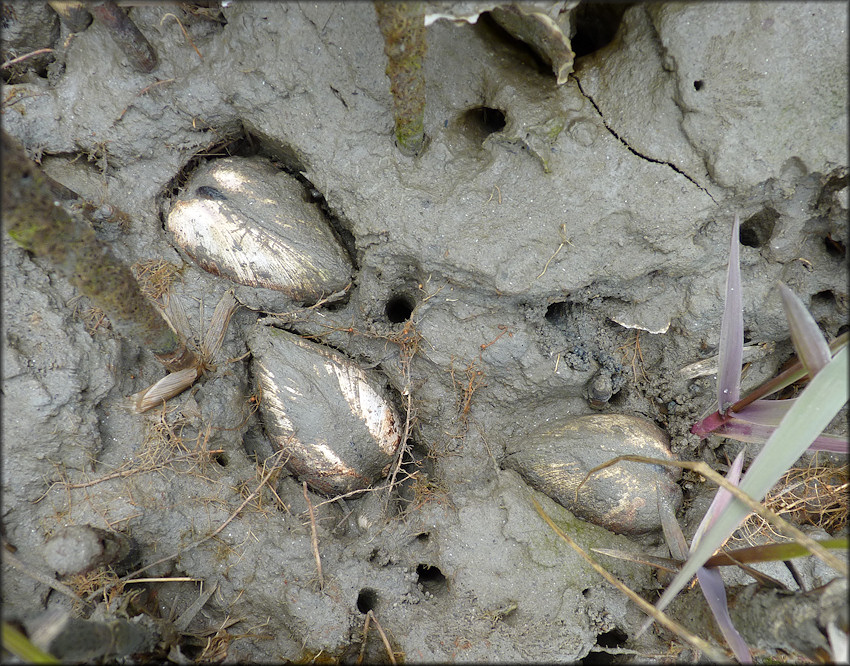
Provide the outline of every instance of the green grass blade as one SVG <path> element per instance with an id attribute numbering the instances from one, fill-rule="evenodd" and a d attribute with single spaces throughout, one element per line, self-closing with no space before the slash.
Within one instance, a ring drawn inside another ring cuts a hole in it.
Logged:
<path id="1" fill-rule="evenodd" d="M 800 456 L 829 423 L 847 401 L 848 385 L 848 352 L 846 346 L 814 377 L 769 439 L 741 481 L 739 488 L 757 500 L 761 500 L 769 490 Z M 750 512 L 748 507 L 736 499 L 716 518 L 716 522 L 705 534 L 686 563 L 656 604 L 656 608 L 663 610 L 684 587 L 706 561 L 737 527 Z"/>
<path id="2" fill-rule="evenodd" d="M 790 541 L 743 548 L 730 551 L 725 551 L 713 556 L 706 561 L 705 566 L 732 566 L 741 563 L 748 564 L 773 561 L 782 561 L 811 555 L 810 550 L 795 542 Z M 848 546 L 848 537 L 820 540 L 819 544 L 826 548 L 847 550 Z"/>
<path id="3" fill-rule="evenodd" d="M 3 622 L 2 627 L 2 643 L 4 648 L 26 663 L 39 664 L 57 664 L 61 663 L 58 659 L 36 647 L 28 638 L 8 622 Z"/>

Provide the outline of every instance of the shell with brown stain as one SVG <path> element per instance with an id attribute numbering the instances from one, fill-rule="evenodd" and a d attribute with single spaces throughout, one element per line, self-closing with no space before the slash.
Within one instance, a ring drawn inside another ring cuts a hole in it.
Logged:
<path id="1" fill-rule="evenodd" d="M 578 517 L 621 534 L 640 534 L 659 528 L 658 493 L 676 510 L 682 506 L 682 492 L 675 480 L 681 476 L 681 469 L 631 462 L 620 462 L 595 473 L 580 488 L 576 498 L 576 489 L 592 468 L 620 455 L 630 454 L 673 460 L 666 434 L 655 425 L 641 418 L 618 414 L 593 414 L 549 423 L 508 446 L 502 466 L 516 470 L 530 485 L 558 502 Z"/>
<path id="2" fill-rule="evenodd" d="M 286 467 L 318 492 L 332 496 L 364 489 L 387 474 L 401 442 L 400 420 L 379 380 L 339 353 L 290 333 L 269 326 L 257 325 L 250 334 L 249 346 L 253 355 L 252 367 L 261 392 L 260 411 L 266 432 L 276 448 L 286 451 Z"/>
<path id="3" fill-rule="evenodd" d="M 304 200 L 303 186 L 291 176 L 273 167 L 269 161 L 260 157 L 240 158 L 235 157 L 214 160 L 195 170 L 181 196 L 173 204 L 167 219 L 167 227 L 177 244 L 204 270 L 227 278 L 239 284 L 280 291 L 296 302 L 309 304 L 345 288 L 351 279 L 353 264 L 318 208 Z"/>

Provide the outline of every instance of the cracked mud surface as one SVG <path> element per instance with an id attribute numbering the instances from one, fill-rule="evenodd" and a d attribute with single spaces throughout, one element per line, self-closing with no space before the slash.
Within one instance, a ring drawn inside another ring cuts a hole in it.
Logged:
<path id="1" fill-rule="evenodd" d="M 42 545 L 61 525 L 86 524 L 127 532 L 141 546 L 141 565 L 180 552 L 145 575 L 190 577 L 219 588 L 188 630 L 200 634 L 234 618 L 228 661 L 356 657 L 370 608 L 406 660 L 575 661 L 607 642 L 648 656 L 668 653 L 669 635 L 632 638 L 643 616 L 553 535 L 532 509 L 532 496 L 585 548 L 607 547 L 667 554 L 659 531 L 627 537 L 575 518 L 502 465 L 506 449 L 549 421 L 591 413 L 587 386 L 600 374 L 615 392 L 601 412 L 642 416 L 667 432 L 673 454 L 724 468 L 738 446 L 719 440 L 700 443 L 688 428 L 712 406 L 714 376 L 684 379 L 678 369 L 717 353 L 731 219 L 740 214 L 746 341 L 770 350 L 750 365 L 744 391 L 771 376 L 792 352 L 776 285 L 780 279 L 800 295 L 831 339 L 847 321 L 846 11 L 836 4 L 634 5 L 627 10 L 611 44 L 576 61 L 575 72 L 562 87 L 526 49 L 484 18 L 474 25 L 438 21 L 428 28 L 426 152 L 412 160 L 393 147 L 390 86 L 373 8 L 361 3 L 232 3 L 216 21 L 165 3 L 132 8 L 130 15 L 158 51 L 159 68 L 150 74 L 135 73 L 97 22 L 67 43 L 66 27 L 20 45 L 15 55 L 51 45 L 62 57 L 41 72 L 13 76 L 4 87 L 4 126 L 56 180 L 95 205 L 108 204 L 126 213 L 127 223 L 101 222 L 96 229 L 122 259 L 142 273 L 160 259 L 180 269 L 170 293 L 182 305 L 192 334 L 200 337 L 229 282 L 202 271 L 174 246 L 163 221 L 197 165 L 229 155 L 258 155 L 302 183 L 306 199 L 320 207 L 355 265 L 355 283 L 340 301 L 309 310 L 275 291 L 236 287 L 240 302 L 217 358 L 218 368 L 163 409 L 136 416 L 122 402 L 164 374 L 149 352 L 116 335 L 71 287 L 4 237 L 3 537 L 30 568 L 46 573 Z M 257 393 L 244 342 L 252 325 L 274 312 L 277 324 L 330 346 L 381 375 L 411 430 L 399 486 L 336 503 L 314 494 L 325 586 L 319 589 L 301 483 L 285 472 L 212 539 L 188 548 L 224 524 L 259 484 L 272 449 L 254 409 Z M 3 617 L 28 622 L 51 606 L 70 607 L 70 600 L 3 564 Z M 151 584 L 135 604 L 160 617 L 182 614 L 198 596 L 198 582 Z M 647 567 L 607 559 L 608 569 L 651 599 L 658 583 Z M 683 479 L 686 507 L 699 502 L 700 484 Z M 385 657 L 380 639 L 372 632 L 365 652 L 372 660 Z M 168 14 L 179 17 L 202 58 Z"/>

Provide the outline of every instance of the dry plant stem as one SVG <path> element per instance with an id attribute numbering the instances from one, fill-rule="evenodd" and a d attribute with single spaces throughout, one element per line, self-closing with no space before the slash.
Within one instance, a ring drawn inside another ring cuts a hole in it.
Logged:
<path id="1" fill-rule="evenodd" d="M 48 48 L 42 48 L 15 58 L 5 62 L 0 66 L 0 69 L 6 69 L 10 67 L 31 57 L 47 53 L 51 53 L 54 52 L 54 49 Z"/>
<path id="2" fill-rule="evenodd" d="M 395 665 L 396 661 L 392 650 L 386 635 L 376 617 L 371 609 L 367 612 L 367 616 L 370 616 L 372 620 L 375 624 L 386 650 L 391 663 L 391 664 Z"/>
<path id="3" fill-rule="evenodd" d="M 171 13 L 166 13 L 162 18 L 160 22 L 160 27 L 165 19 L 169 17 L 174 18 L 177 22 L 184 36 L 193 48 L 199 57 L 200 60 L 203 61 L 203 57 L 195 44 L 189 35 L 179 18 L 175 14 Z"/>
<path id="4" fill-rule="evenodd" d="M 3 544 L 0 548 L 2 551 L 2 558 L 3 564 L 10 566 L 36 581 L 48 586 L 52 589 L 65 595 L 77 602 L 89 604 L 75 593 L 71 588 L 52 577 L 41 573 L 31 568 L 8 551 L 5 546 L 6 542 L 4 538 Z"/>
<path id="5" fill-rule="evenodd" d="M 407 449 L 411 423 L 411 411 L 412 407 L 411 402 L 412 396 L 408 389 L 407 397 L 405 425 L 400 444 L 397 458 L 387 489 L 387 494 L 384 505 L 384 511 L 387 511 L 397 475 L 402 465 L 403 459 Z"/>
<path id="6" fill-rule="evenodd" d="M 165 557 L 128 574 L 114 583 L 108 584 L 91 593 L 85 600 L 90 601 L 117 583 L 125 583 L 151 568 L 158 565 L 169 561 L 178 557 L 183 553 L 193 549 L 212 539 L 220 533 L 260 492 L 262 488 L 273 474 L 279 471 L 281 465 L 280 460 L 284 451 L 279 451 L 270 458 L 278 458 L 270 467 L 269 471 L 265 474 L 256 488 L 220 526 L 210 534 L 171 555 Z"/>
<path id="7" fill-rule="evenodd" d="M 165 461 L 155 461 L 149 464 L 134 468 L 117 471 L 96 479 L 84 482 L 70 483 L 59 481 L 53 482 L 42 495 L 37 498 L 33 503 L 38 503 L 44 499 L 55 486 L 62 486 L 67 489 L 77 489 L 89 487 L 112 479 L 123 478 L 137 474 L 149 472 L 162 468 L 167 464 L 197 458 L 202 455 L 213 455 L 223 453 L 223 449 L 218 449 L 199 452 L 194 452 L 169 459 Z"/>
<path id="8" fill-rule="evenodd" d="M 702 461 L 694 462 L 675 461 L 641 456 L 626 455 L 617 457 L 590 470 L 576 489 L 576 495 L 585 482 L 596 472 L 622 461 L 626 461 L 678 467 L 696 472 L 711 480 L 716 484 L 725 488 L 737 499 L 745 504 L 752 510 L 787 536 L 796 540 L 814 555 L 843 576 L 848 576 L 848 566 L 815 541 L 786 521 L 774 512 L 752 498 L 711 468 L 708 464 Z"/>
<path id="9" fill-rule="evenodd" d="M 124 336 L 139 342 L 152 351 L 160 362 L 171 372 L 196 365 L 195 356 L 165 321 L 156 309 L 143 295 L 130 269 L 118 260 L 105 245 L 96 239 L 93 229 L 75 220 L 60 206 L 56 205 L 46 177 L 15 140 L 2 131 L 2 203 L 4 226 L 12 238 L 25 249 L 50 261 L 52 268 L 67 278 L 108 315 L 115 328 Z"/>
<path id="10" fill-rule="evenodd" d="M 726 656 L 707 642 L 692 633 L 660 611 L 625 585 L 600 565 L 591 557 L 572 539 L 561 530 L 545 512 L 536 499 L 532 498 L 532 502 L 537 512 L 549 526 L 595 570 L 613 585 L 619 589 L 662 625 L 680 637 L 713 661 L 720 663 L 728 662 Z"/>
<path id="11" fill-rule="evenodd" d="M 316 561 L 317 571 L 320 589 L 324 590 L 324 581 L 320 556 L 318 546 L 317 530 L 314 510 L 308 494 L 307 483 L 303 481 L 303 494 L 308 508 L 311 528 L 311 544 L 314 557 Z"/>
<path id="12" fill-rule="evenodd" d="M 361 664 L 363 660 L 367 643 L 368 634 L 370 622 L 374 622 L 387 652 L 391 664 L 396 665 L 396 661 L 391 647 L 386 635 L 371 608 L 366 615 L 363 632 L 363 639 L 356 664 Z"/>
<path id="13" fill-rule="evenodd" d="M 423 71 L 424 60 L 427 48 L 424 18 L 424 8 L 420 2 L 389 2 L 375 1 L 374 5 L 377 15 L 379 28 L 384 38 L 384 51 L 388 60 L 386 72 L 390 80 L 394 106 L 395 132 L 397 143 L 401 151 L 408 155 L 417 155 L 422 149 L 425 142 L 424 128 L 425 86 Z"/>

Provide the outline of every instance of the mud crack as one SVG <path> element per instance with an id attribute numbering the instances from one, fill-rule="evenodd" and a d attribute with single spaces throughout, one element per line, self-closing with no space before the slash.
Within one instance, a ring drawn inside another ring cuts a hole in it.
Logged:
<path id="1" fill-rule="evenodd" d="M 578 78 L 575 74 L 571 74 L 577 85 L 581 94 L 590 102 L 598 114 L 604 125 L 611 135 L 615 137 L 628 150 L 636 156 L 650 162 L 667 166 L 684 177 L 695 185 L 699 189 L 705 193 L 715 204 L 717 203 L 711 194 L 693 178 L 673 163 L 668 161 L 656 159 L 641 153 L 635 149 L 612 128 L 607 123 L 601 110 L 593 98 L 583 90 L 582 86 Z"/>

